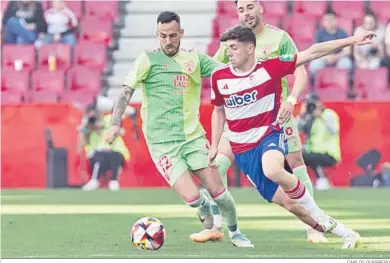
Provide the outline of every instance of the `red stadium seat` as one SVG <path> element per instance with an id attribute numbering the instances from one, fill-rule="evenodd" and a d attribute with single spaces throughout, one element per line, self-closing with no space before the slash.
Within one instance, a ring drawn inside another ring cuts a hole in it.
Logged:
<path id="1" fill-rule="evenodd" d="M 111 22 L 116 20 L 118 19 L 119 11 L 119 3 L 120 2 L 111 0 L 112 1 L 86 1 L 85 4 L 86 13 L 86 17 L 93 17 L 100 20 L 107 20 Z"/>
<path id="2" fill-rule="evenodd" d="M 288 11 L 288 8 L 287 1 L 262 1 L 261 4 L 263 5 L 264 9 L 264 14 L 267 15 L 279 17 L 283 17 L 287 15 Z"/>
<path id="3" fill-rule="evenodd" d="M 263 17 L 263 22 L 267 24 L 274 25 L 272 26 L 279 27 L 280 29 L 281 25 L 281 19 L 280 17 L 267 14 L 264 14 Z"/>
<path id="4" fill-rule="evenodd" d="M 103 21 L 96 19 L 86 19 L 81 23 L 80 30 L 80 39 L 83 40 L 91 41 L 97 43 L 104 43 L 107 45 L 111 42 L 112 36 L 112 26 L 111 22 L 107 21 Z"/>
<path id="5" fill-rule="evenodd" d="M 219 38 L 213 38 L 212 42 L 208 45 L 207 52 L 208 55 L 210 56 L 214 56 L 217 51 L 218 51 L 220 44 Z"/>
<path id="6" fill-rule="evenodd" d="M 302 51 L 310 47 L 313 43 L 313 41 L 305 39 L 297 39 L 295 42 L 296 45 L 299 51 Z"/>
<path id="7" fill-rule="evenodd" d="M 332 8 L 336 13 L 338 17 L 348 18 L 349 19 L 357 21 L 363 17 L 364 15 L 365 4 L 363 0 L 359 0 L 361 1 L 352 1 L 354 2 L 348 1 L 332 1 Z"/>
<path id="8" fill-rule="evenodd" d="M 40 70 L 32 73 L 32 91 L 35 92 L 43 92 L 54 93 L 59 94 L 64 91 L 65 85 L 65 75 L 63 71 L 56 71 L 52 72 L 45 70 Z"/>
<path id="9" fill-rule="evenodd" d="M 73 12 L 79 21 L 83 16 L 83 1 L 66 1 L 66 6 L 73 11 Z"/>
<path id="10" fill-rule="evenodd" d="M 387 68 L 380 68 L 375 70 L 365 69 L 356 69 L 354 76 L 354 91 L 358 93 L 360 98 L 364 99 L 375 100 L 390 100 L 390 90 L 388 84 L 388 72 Z"/>
<path id="11" fill-rule="evenodd" d="M 1 3 L 1 14 L 3 17 L 6 7 L 7 9 L 8 2 L 10 2 L 6 0 L 2 0 L 0 3 Z"/>
<path id="12" fill-rule="evenodd" d="M 75 64 L 80 65 L 82 65 L 91 68 L 96 68 L 102 71 L 103 71 L 106 65 L 107 59 L 107 50 L 105 45 L 101 43 L 96 43 L 84 41 L 79 43 L 75 46 Z"/>
<path id="13" fill-rule="evenodd" d="M 43 45 L 39 50 L 39 54 L 38 58 L 39 68 L 44 70 L 48 69 L 48 60 L 50 55 L 53 54 L 56 58 L 57 62 L 57 70 L 62 71 L 66 71 L 71 65 L 71 47 L 70 45 L 62 44 L 52 44 L 48 45 Z"/>
<path id="14" fill-rule="evenodd" d="M 39 92 L 31 92 L 29 97 L 29 101 L 32 103 L 37 103 L 41 104 L 45 103 L 49 103 L 53 104 L 54 103 L 58 103 L 59 99 L 59 94 L 51 92 L 41 92 L 37 91 Z"/>
<path id="15" fill-rule="evenodd" d="M 2 90 L 1 95 L 1 103 L 2 105 L 19 104 L 23 101 L 21 94 L 19 93 L 7 92 L 3 92 Z"/>
<path id="16" fill-rule="evenodd" d="M 370 4 L 371 4 L 371 8 L 377 16 L 379 21 L 384 24 L 388 24 L 386 23 L 390 21 L 389 9 L 390 11 L 390 2 L 388 1 L 371 1 Z"/>
<path id="17" fill-rule="evenodd" d="M 62 94 L 61 96 L 61 100 L 62 102 L 74 104 L 78 106 L 83 109 L 89 104 L 92 104 L 97 94 L 98 93 L 94 92 L 79 90 L 81 91 L 68 91 Z"/>
<path id="18" fill-rule="evenodd" d="M 99 92 L 101 88 L 101 74 L 100 70 L 96 69 L 92 69 L 82 66 L 75 66 L 68 71 L 68 91 L 83 91 L 95 93 Z"/>
<path id="19" fill-rule="evenodd" d="M 16 60 L 20 60 L 23 64 L 23 71 L 27 71 L 29 72 L 35 68 L 35 50 L 33 45 L 11 45 L 5 44 L 7 45 L 3 45 L 2 55 L 3 59 L 2 60 L 2 64 L 3 68 L 10 68 L 14 69 Z"/>
<path id="20" fill-rule="evenodd" d="M 337 20 L 338 22 L 338 26 L 344 30 L 345 30 L 348 35 L 353 35 L 353 20 L 346 18 L 340 17 L 339 16 Z"/>
<path id="21" fill-rule="evenodd" d="M 237 9 L 234 1 L 223 1 L 219 0 L 217 3 L 217 14 L 219 15 L 228 16 L 232 16 L 237 17 Z"/>
<path id="22" fill-rule="evenodd" d="M 222 34 L 223 32 L 229 28 L 233 27 L 239 24 L 239 22 L 237 18 L 233 18 L 228 16 L 222 16 L 217 18 L 213 21 L 215 21 L 214 28 L 214 36 L 219 38 Z"/>
<path id="23" fill-rule="evenodd" d="M 348 70 L 341 69 L 335 68 L 325 68 L 318 71 L 315 77 L 315 90 L 321 98 L 323 100 L 346 100 L 349 88 L 349 83 Z"/>
<path id="24" fill-rule="evenodd" d="M 326 10 L 327 6 L 327 2 L 325 1 L 293 1 L 293 13 L 297 14 L 309 15 L 318 18 L 322 17 Z"/>
<path id="25" fill-rule="evenodd" d="M 316 25 L 317 21 L 315 17 L 309 16 L 298 15 L 294 15 L 285 19 L 285 28 L 286 30 L 296 42 L 299 38 L 299 40 L 308 40 L 312 41 L 314 38 L 316 30 Z"/>
<path id="26" fill-rule="evenodd" d="M 8 94 L 9 98 L 17 96 L 19 96 L 19 99 L 27 94 L 29 90 L 29 72 L 23 71 L 15 71 L 11 69 L 2 69 L 1 74 L 2 75 L 1 80 L 1 88 L 2 94 Z M 10 95 L 9 94 L 12 94 L 12 96 Z"/>

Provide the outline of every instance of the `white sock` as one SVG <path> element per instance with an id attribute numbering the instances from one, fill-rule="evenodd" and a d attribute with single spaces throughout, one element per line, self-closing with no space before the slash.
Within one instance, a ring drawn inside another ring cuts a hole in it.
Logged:
<path id="1" fill-rule="evenodd" d="M 303 184 L 302 185 L 298 179 L 298 181 L 297 186 L 290 190 L 285 191 L 288 196 L 295 201 L 301 205 L 309 212 L 311 216 L 315 219 L 325 214 L 323 210 L 320 209 L 317 205 L 314 200 L 308 192 Z"/>
<path id="2" fill-rule="evenodd" d="M 213 215 L 214 222 L 214 226 L 218 228 L 222 228 L 223 220 L 222 216 L 220 215 Z"/>
<path id="3" fill-rule="evenodd" d="M 345 225 L 341 223 L 337 222 L 337 223 L 336 227 L 332 230 L 332 234 L 336 235 L 340 237 L 343 237 L 348 233 L 350 232 L 353 231 L 345 227 Z"/>

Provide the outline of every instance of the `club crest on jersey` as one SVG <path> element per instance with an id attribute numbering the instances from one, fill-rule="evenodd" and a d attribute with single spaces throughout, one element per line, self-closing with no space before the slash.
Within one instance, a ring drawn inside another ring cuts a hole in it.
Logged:
<path id="1" fill-rule="evenodd" d="M 263 45 L 262 47 L 261 45 L 262 55 L 263 55 L 262 58 L 264 58 L 268 57 L 268 55 L 272 47 L 271 45 Z"/>
<path id="2" fill-rule="evenodd" d="M 257 95 L 258 93 L 255 89 L 254 91 L 246 93 L 245 93 L 242 95 L 238 95 L 234 94 L 229 97 L 230 98 L 225 98 L 225 103 L 226 107 L 233 108 L 251 104 L 257 100 Z"/>
<path id="3" fill-rule="evenodd" d="M 191 61 L 188 62 L 183 65 L 185 66 L 185 70 L 189 73 L 193 73 L 194 71 L 194 63 Z"/>
<path id="4" fill-rule="evenodd" d="M 177 75 L 175 76 L 173 82 L 174 80 L 174 87 L 178 89 L 179 90 L 183 91 L 188 89 L 190 84 L 190 81 L 188 76 L 183 74 L 184 75 Z"/>

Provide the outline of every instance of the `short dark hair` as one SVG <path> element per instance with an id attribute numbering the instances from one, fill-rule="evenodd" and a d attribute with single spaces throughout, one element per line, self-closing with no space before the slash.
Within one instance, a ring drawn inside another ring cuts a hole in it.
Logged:
<path id="1" fill-rule="evenodd" d="M 177 13 L 170 11 L 164 11 L 159 14 L 157 18 L 157 24 L 159 23 L 166 24 L 164 23 L 169 23 L 173 21 L 176 21 L 179 25 L 180 23 L 180 17 Z"/>
<path id="2" fill-rule="evenodd" d="M 256 36 L 253 30 L 249 27 L 241 25 L 239 25 L 225 31 L 222 35 L 220 39 L 221 42 L 225 42 L 228 40 L 236 40 L 240 42 L 246 42 L 253 43 L 256 47 Z"/>
<path id="3" fill-rule="evenodd" d="M 333 16 L 337 17 L 337 14 L 333 9 L 329 8 L 325 11 L 324 16 L 327 15 L 335 15 Z"/>

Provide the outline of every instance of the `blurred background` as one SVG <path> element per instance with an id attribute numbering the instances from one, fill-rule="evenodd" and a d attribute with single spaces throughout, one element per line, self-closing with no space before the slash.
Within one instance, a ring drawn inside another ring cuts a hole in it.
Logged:
<path id="1" fill-rule="evenodd" d="M 177 12 L 181 17 L 185 35 L 182 46 L 199 50 L 213 56 L 219 47 L 219 36 L 226 29 L 238 23 L 234 1 L 6 1 L 1 0 L 2 29 L 1 58 L 1 114 L 2 143 L 1 156 L 2 188 L 81 187 L 93 174 L 87 147 L 79 140 L 91 129 L 104 129 L 107 118 L 120 91 L 123 82 L 135 59 L 142 51 L 159 46 L 155 36 L 156 18 L 159 12 L 169 10 Z M 341 36 L 352 35 L 363 29 L 376 31 L 378 37 L 373 45 L 363 49 L 353 47 L 351 51 L 329 65 L 307 65 L 307 71 L 310 76 L 307 93 L 316 93 L 316 98 L 327 108 L 334 110 L 339 117 L 341 159 L 329 167 L 321 168 L 320 177 L 325 177 L 329 185 L 317 189 L 358 186 L 373 187 L 390 187 L 390 94 L 389 76 L 390 58 L 390 1 L 262 1 L 264 8 L 264 22 L 281 28 L 289 33 L 300 51 L 326 38 L 336 39 Z M 141 124 L 138 110 L 142 101 L 142 94 L 138 89 L 123 120 L 122 144 L 115 149 L 106 149 L 100 145 L 97 150 L 120 152 L 124 158 L 118 178 L 121 187 L 167 187 L 165 180 L 159 175 L 151 160 L 140 128 Z M 210 91 L 209 80 L 204 78 L 202 90 L 201 121 L 210 136 L 210 119 L 212 108 L 209 102 Z M 230 184 L 236 186 L 250 186 L 243 175 L 233 166 L 229 173 Z M 100 186 L 118 190 L 116 186 L 110 187 L 111 170 L 101 176 Z M 319 179 L 318 171 L 311 170 L 313 182 Z M 305 143 L 310 132 L 302 130 L 302 139 Z M 297 116 L 301 112 L 299 104 L 296 108 Z M 303 100 L 302 105 L 306 105 L 312 100 Z M 292 76 L 288 78 L 290 84 L 295 80 Z"/>

